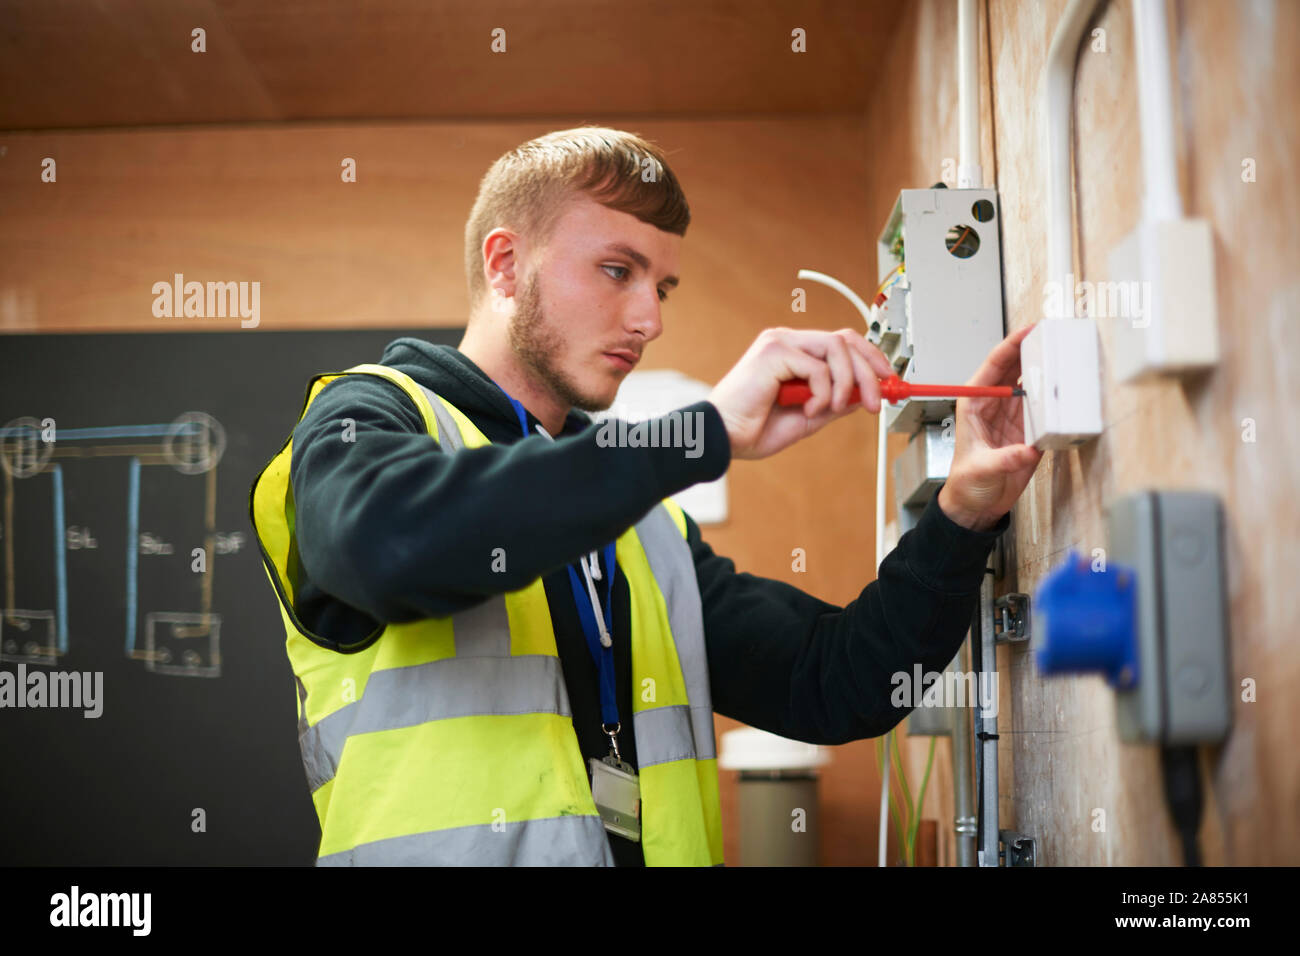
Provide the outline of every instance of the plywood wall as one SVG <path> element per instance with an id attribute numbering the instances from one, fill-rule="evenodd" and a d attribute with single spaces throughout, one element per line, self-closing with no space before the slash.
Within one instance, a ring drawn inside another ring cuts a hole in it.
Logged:
<path id="1" fill-rule="evenodd" d="M 1235 702 L 1233 734 L 1225 744 L 1201 753 L 1207 803 L 1200 839 L 1207 864 L 1300 864 L 1300 766 L 1291 746 L 1300 708 L 1292 691 L 1300 677 L 1300 596 L 1291 579 L 1300 562 L 1300 440 L 1291 411 L 1300 399 L 1300 242 L 1292 225 L 1300 214 L 1300 191 L 1291 167 L 1300 139 L 1300 6 L 1289 2 L 1170 2 L 1179 188 L 1188 214 L 1213 223 L 1222 360 L 1214 372 L 1188 380 L 1140 386 L 1118 385 L 1111 378 L 1111 329 L 1101 321 L 1105 433 L 1080 449 L 1048 453 L 1016 510 L 1017 588 L 1029 593 L 1069 549 L 1106 548 L 1103 508 L 1116 497 L 1147 486 L 1217 491 L 1227 507 L 1233 679 L 1257 682 L 1257 700 Z M 1050 864 L 1177 864 L 1181 855 L 1164 807 L 1157 751 L 1117 742 L 1112 694 L 1100 678 L 1040 680 L 1025 651 L 999 648 L 1002 824 L 1038 838 L 1041 861 Z M 1045 175 L 1040 87 L 1048 47 L 1065 1 L 981 3 L 981 103 L 984 177 L 1000 189 L 1007 325 L 1012 330 L 1041 317 L 1046 263 Z M 1106 50 L 1081 52 L 1075 101 L 1076 277 L 1094 281 L 1108 279 L 1108 253 L 1135 224 L 1142 192 L 1130 1 L 1106 3 L 1095 26 L 1105 31 Z M 926 0 L 911 9 L 906 39 L 891 58 L 889 102 L 870 113 L 873 129 L 906 114 L 910 187 L 939 180 L 944 158 L 957 155 L 955 4 Z M 941 848 L 951 860 L 951 779 L 944 768 L 926 811 L 940 821 Z M 923 746 L 911 743 L 911 764 L 919 777 Z M 1242 181 L 1245 159 L 1255 160 L 1256 182 Z M 1247 418 L 1254 422 L 1255 442 L 1245 441 Z"/>
<path id="2" fill-rule="evenodd" d="M 537 134 L 587 121 L 583 116 L 525 122 L 303 125 L 0 134 L 0 332 L 236 329 L 236 319 L 154 318 L 152 285 L 180 272 L 188 279 L 261 281 L 260 330 L 403 325 L 412 329 L 463 325 L 467 308 L 461 234 L 479 179 L 498 154 Z M 837 276 L 858 289 L 874 288 L 874 237 L 891 201 L 872 176 L 874 148 L 860 113 L 824 117 L 618 123 L 661 142 L 687 192 L 694 219 L 682 248 L 681 283 L 664 312 L 665 334 L 646 352 L 646 367 L 675 368 L 707 382 L 721 378 L 763 328 L 778 325 L 836 330 L 860 321 L 845 299 L 822 287 L 809 287 L 807 313 L 790 312 L 798 268 L 811 268 Z M 731 520 L 704 533 L 717 552 L 734 558 L 739 570 L 781 579 L 840 605 L 854 599 L 874 575 L 875 419 L 863 413 L 842 420 L 779 456 L 759 462 L 737 462 L 730 471 Z M 836 748 L 822 787 L 822 860 L 830 865 L 873 862 L 879 785 L 868 740 Z M 735 773 L 722 773 L 727 859 L 738 861 Z M 58 183 L 40 183 L 40 162 L 46 156 L 57 158 Z M 357 183 L 343 184 L 339 164 L 347 156 L 357 160 Z M 806 550 L 807 572 L 792 571 L 794 548 Z M 739 725 L 718 717 L 718 735 Z M 276 622 L 268 621 L 267 640 L 275 639 Z"/>

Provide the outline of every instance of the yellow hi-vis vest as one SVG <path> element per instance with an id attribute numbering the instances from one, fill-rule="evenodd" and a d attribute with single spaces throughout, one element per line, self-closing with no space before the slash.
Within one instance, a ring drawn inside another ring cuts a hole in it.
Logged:
<path id="1" fill-rule="evenodd" d="M 299 568 L 290 473 L 292 435 L 251 486 L 250 511 L 266 570 L 279 603 L 297 687 L 300 748 L 322 832 L 317 865 L 613 865 L 614 860 L 597 810 L 574 727 L 542 578 L 451 616 L 380 625 L 357 646 L 341 648 L 307 630 L 294 611 Z M 646 865 L 721 865 L 723 860 L 714 730 L 699 591 L 681 509 L 668 498 L 617 539 L 615 556 L 629 583 L 634 727 L 640 774 L 642 842 Z M 447 453 L 490 443 L 464 413 L 402 373 L 382 365 L 365 364 L 310 380 L 302 415 L 325 385 L 344 374 L 378 375 L 402 388 L 420 410 L 431 438 Z"/>

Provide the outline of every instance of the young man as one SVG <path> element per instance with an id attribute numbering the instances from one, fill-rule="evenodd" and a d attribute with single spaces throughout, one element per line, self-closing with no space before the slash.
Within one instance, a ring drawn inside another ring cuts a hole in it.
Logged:
<path id="1" fill-rule="evenodd" d="M 1022 443 L 1019 400 L 959 401 L 951 476 L 857 600 L 842 609 L 780 582 L 737 572 L 669 496 L 724 473 L 732 458 L 767 457 L 856 409 L 846 398 L 855 384 L 867 411 L 880 411 L 878 379 L 892 372 L 886 358 L 858 333 L 767 329 L 705 400 L 660 420 L 662 435 L 680 437 L 682 420 L 701 423 L 696 447 L 611 447 L 582 412 L 610 408 L 622 381 L 662 331 L 660 305 L 674 287 L 689 211 L 677 181 L 656 146 L 621 131 L 587 127 L 549 134 L 503 155 L 485 176 L 466 229 L 466 266 L 473 310 L 459 350 L 404 336 L 389 344 L 378 364 L 316 378 L 293 438 L 255 483 L 251 510 L 270 578 L 280 600 L 299 694 L 300 740 L 322 832 L 318 863 L 721 864 L 713 711 L 792 739 L 831 745 L 884 734 L 908 713 L 890 704 L 893 673 L 940 669 L 954 656 L 970 620 L 988 552 L 1041 456 Z M 998 346 L 971 381 L 977 384 L 1014 384 L 1023 329 Z M 792 377 L 809 380 L 814 396 L 802 407 L 776 407 L 777 386 Z"/>

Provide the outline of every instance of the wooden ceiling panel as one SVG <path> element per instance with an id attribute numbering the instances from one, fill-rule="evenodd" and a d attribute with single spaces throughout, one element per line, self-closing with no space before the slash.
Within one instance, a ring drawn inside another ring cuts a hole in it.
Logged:
<path id="1" fill-rule="evenodd" d="M 303 120 L 497 118 L 558 114 L 602 115 L 827 112 L 863 110 L 894 27 L 895 4 L 879 0 L 656 0 L 274 0 L 0 0 L 0 128 L 12 130 Z M 206 30 L 206 53 L 192 52 L 191 30 Z M 791 52 L 793 29 L 805 30 L 807 53 Z M 505 29 L 505 53 L 492 52 L 492 30 Z"/>

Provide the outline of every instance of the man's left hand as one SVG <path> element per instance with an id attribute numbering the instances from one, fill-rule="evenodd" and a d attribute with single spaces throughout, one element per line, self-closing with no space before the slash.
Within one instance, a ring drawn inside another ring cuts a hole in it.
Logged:
<path id="1" fill-rule="evenodd" d="M 948 479 L 940 491 L 938 504 L 949 518 L 959 525 L 977 531 L 989 530 L 1010 510 L 1027 485 L 1042 456 L 1042 452 L 1024 443 L 1022 397 L 1008 398 L 961 398 L 956 402 L 955 447 Z M 1007 336 L 988 356 L 967 384 L 976 386 L 1017 385 L 1020 377 L 1020 343 L 1033 328 L 1032 324 Z"/>

